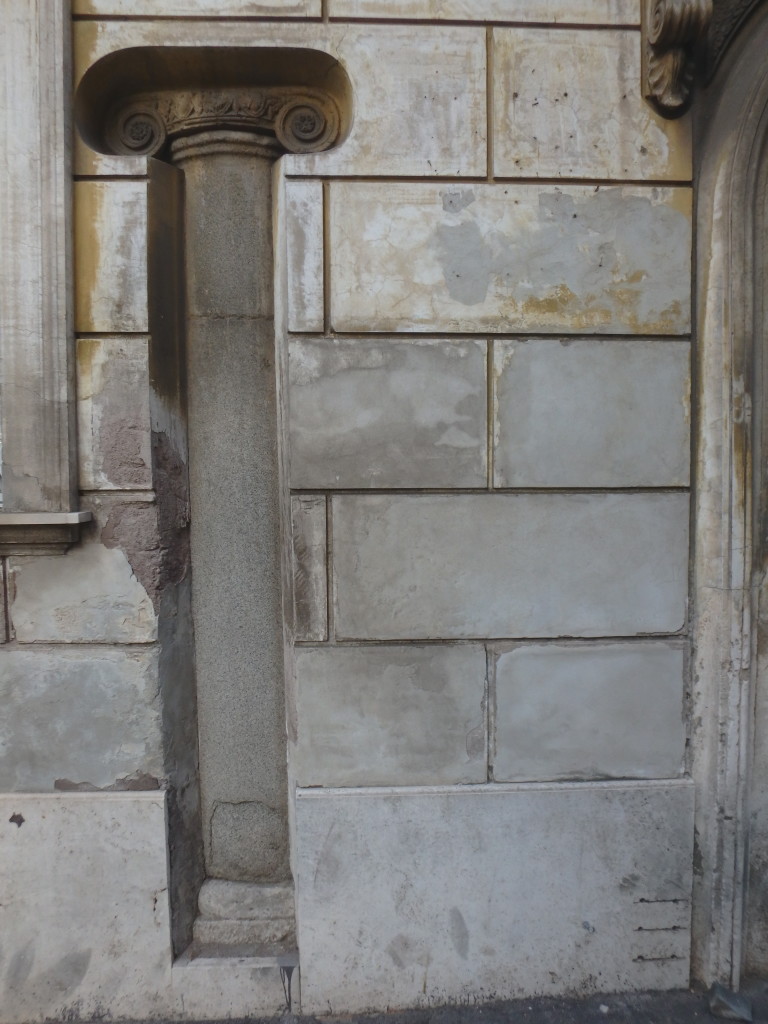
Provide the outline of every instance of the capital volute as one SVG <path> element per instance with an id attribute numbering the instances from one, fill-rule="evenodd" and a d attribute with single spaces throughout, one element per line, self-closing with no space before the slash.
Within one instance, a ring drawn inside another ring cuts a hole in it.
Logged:
<path id="1" fill-rule="evenodd" d="M 697 71 L 701 72 L 702 55 L 705 51 L 707 35 L 712 17 L 712 0 L 642 0 L 642 55 L 643 95 L 663 117 L 672 118 L 682 115 L 689 107 Z"/>

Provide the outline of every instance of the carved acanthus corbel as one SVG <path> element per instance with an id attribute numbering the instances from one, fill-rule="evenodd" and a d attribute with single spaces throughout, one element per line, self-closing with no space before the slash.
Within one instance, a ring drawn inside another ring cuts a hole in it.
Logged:
<path id="1" fill-rule="evenodd" d="M 130 100 L 114 105 L 107 116 L 106 137 L 111 152 L 150 156 L 159 155 L 169 141 L 194 133 L 222 129 L 248 131 L 275 138 L 279 149 L 292 153 L 318 152 L 333 146 L 339 138 L 341 117 L 334 97 L 319 89 L 290 89 L 283 87 L 242 87 L 163 91 L 131 96 Z"/>
<path id="2" fill-rule="evenodd" d="M 673 118 L 682 115 L 690 104 L 695 76 L 697 59 L 703 48 L 712 15 L 712 0 L 643 0 L 642 9 L 642 53 L 643 95 L 664 117 Z"/>

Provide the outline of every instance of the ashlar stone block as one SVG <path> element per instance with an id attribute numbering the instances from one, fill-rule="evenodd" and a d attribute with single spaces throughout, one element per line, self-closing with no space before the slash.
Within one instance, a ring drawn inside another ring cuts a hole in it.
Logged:
<path id="1" fill-rule="evenodd" d="M 162 0 L 162 4 L 155 0 L 73 0 L 73 14 L 90 16 L 177 17 L 209 17 L 218 18 L 260 16 L 297 17 L 304 18 L 321 16 L 321 0 L 224 0 Z"/>
<path id="2" fill-rule="evenodd" d="M 327 153 L 283 157 L 285 173 L 296 175 L 486 176 L 486 35 L 484 26 L 369 24 L 308 22 L 296 20 L 256 21 L 181 19 L 77 20 L 74 25 L 75 81 L 79 81 L 89 66 L 108 53 L 136 46 L 247 47 L 308 47 L 325 51 L 342 63 L 351 79 L 354 96 L 354 122 L 344 144 Z M 79 146 L 74 157 L 77 174 L 141 174 L 146 160 L 106 157 Z"/>
<path id="3" fill-rule="evenodd" d="M 685 624 L 688 564 L 688 496 L 684 493 L 523 494 L 467 495 L 340 495 L 332 497 L 333 575 L 336 636 L 347 639 L 407 639 L 505 637 L 618 636 L 678 632 Z"/>
<path id="4" fill-rule="evenodd" d="M 372 339 L 292 339 L 289 351 L 291 475 L 293 487 L 338 489 L 374 487 L 395 488 L 484 487 L 487 481 L 486 374 L 486 343 L 477 341 Z"/>
<path id="5" fill-rule="evenodd" d="M 95 646 L 88 650 L 63 648 L 4 649 L 0 686 L 3 714 L 0 724 L 0 789 L 7 791 L 51 791 L 57 783 L 62 787 L 89 784 L 94 787 L 119 786 L 139 776 L 163 777 L 162 742 L 157 687 L 157 649 L 125 649 Z"/>
<path id="6" fill-rule="evenodd" d="M 291 503 L 293 550 L 294 638 L 299 641 L 321 641 L 327 639 L 326 496 L 292 496 Z"/>
<path id="7" fill-rule="evenodd" d="M 55 1019 L 88 1019 L 104 1015 L 132 1019 L 169 1017 L 174 1011 L 170 998 L 170 933 L 164 792 L 147 793 L 40 795 L 0 795 L 0 856 L 6 881 L 0 913 L 0 928 L 8 960 L 0 978 L 2 1017 L 7 1024 Z M 8 821 L 14 815 L 23 820 L 20 825 Z"/>
<path id="8" fill-rule="evenodd" d="M 298 740 L 291 753 L 292 772 L 298 783 L 306 786 L 415 785 L 449 783 L 477 783 L 486 781 L 485 677 L 486 663 L 484 647 L 459 645 L 399 646 L 337 646 L 295 649 L 298 721 Z"/>
<path id="9" fill-rule="evenodd" d="M 322 183 L 318 181 L 288 181 L 285 185 L 285 225 L 287 252 L 287 280 L 288 330 L 295 332 L 322 332 L 324 324 L 323 205 Z"/>
<path id="10" fill-rule="evenodd" d="M 15 639 L 22 643 L 146 643 L 157 639 L 157 616 L 150 597 L 141 582 L 137 578 L 123 549 L 116 545 L 108 546 L 92 539 L 72 548 L 64 555 L 18 556 L 11 560 L 12 578 L 9 613 Z"/>
<path id="11" fill-rule="evenodd" d="M 588 177 L 602 179 L 690 180 L 691 176 L 691 122 L 688 116 L 672 120 L 661 118 L 646 101 L 637 85 L 640 78 L 640 35 L 635 31 L 620 30 L 610 31 L 495 28 L 493 34 L 494 56 L 494 172 L 497 177 Z"/>
<path id="12" fill-rule="evenodd" d="M 330 230 L 331 324 L 336 331 L 422 331 L 651 334 L 686 334 L 690 328 L 691 194 L 688 188 L 525 185 L 335 182 L 330 189 Z"/>
<path id="13" fill-rule="evenodd" d="M 494 344 L 495 421 L 494 426 L 494 482 L 496 487 L 668 487 L 688 485 L 690 473 L 690 349 L 688 341 L 567 339 L 498 340 Z"/>
<path id="14" fill-rule="evenodd" d="M 298 789 L 296 808 L 298 925 L 302 964 L 302 1010 L 306 1013 L 348 1013 L 542 995 L 680 988 L 688 986 L 693 832 L 693 785 L 688 779 L 661 783 L 611 783 L 336 790 Z M 672 902 L 680 909 L 679 917 L 649 917 L 648 908 Z M 647 925 L 658 928 L 648 945 Z"/>
<path id="15" fill-rule="evenodd" d="M 568 0 L 567 5 L 560 0 L 518 0 L 514 3 L 504 0 L 328 0 L 331 17 L 448 20 L 461 20 L 552 23 L 566 22 L 573 24 L 608 25 L 612 24 L 637 25 L 639 18 L 639 11 L 635 0 Z"/>
<path id="16" fill-rule="evenodd" d="M 115 338 L 79 338 L 77 344 L 77 384 L 80 473 L 80 486 L 84 489 L 150 489 L 152 485 L 151 462 L 151 430 L 149 406 L 149 386 L 146 338 L 129 339 Z"/>
<path id="17" fill-rule="evenodd" d="M 680 645 L 645 641 L 631 644 L 555 644 L 522 646 L 498 653 L 495 668 L 495 715 L 493 777 L 498 781 L 544 781 L 557 779 L 644 778 L 676 777 L 681 773 L 685 748 L 683 689 L 684 652 Z"/>
<path id="18" fill-rule="evenodd" d="M 77 181 L 74 186 L 75 205 L 76 313 L 76 330 L 85 333 L 146 332 L 148 328 L 146 251 L 147 243 L 146 181 Z"/>

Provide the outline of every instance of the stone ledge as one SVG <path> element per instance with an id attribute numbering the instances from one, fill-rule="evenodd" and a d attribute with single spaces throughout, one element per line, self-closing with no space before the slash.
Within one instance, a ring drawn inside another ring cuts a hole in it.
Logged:
<path id="1" fill-rule="evenodd" d="M 73 512 L 52 512 L 0 513 L 0 555 L 45 554 L 62 554 L 79 540 L 81 524 L 91 520 L 92 512 L 85 510 Z"/>

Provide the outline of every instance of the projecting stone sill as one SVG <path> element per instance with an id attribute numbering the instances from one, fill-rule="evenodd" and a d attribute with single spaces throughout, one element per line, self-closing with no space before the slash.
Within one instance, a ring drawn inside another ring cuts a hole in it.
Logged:
<path id="1" fill-rule="evenodd" d="M 42 512 L 22 513 L 0 512 L 0 555 L 20 554 L 56 554 L 63 553 L 79 540 L 80 525 L 91 520 L 91 512 L 87 510 L 71 512 Z"/>

